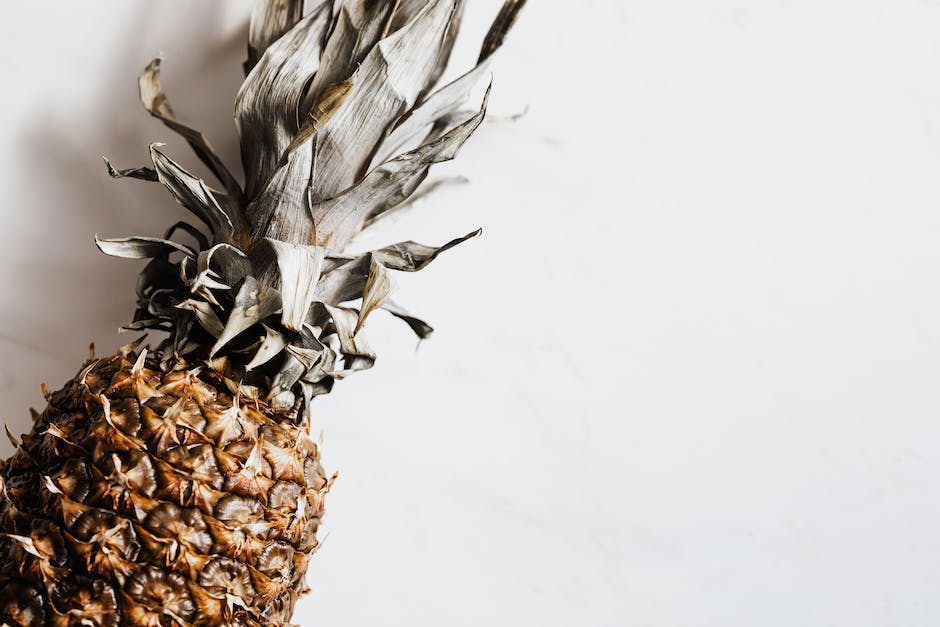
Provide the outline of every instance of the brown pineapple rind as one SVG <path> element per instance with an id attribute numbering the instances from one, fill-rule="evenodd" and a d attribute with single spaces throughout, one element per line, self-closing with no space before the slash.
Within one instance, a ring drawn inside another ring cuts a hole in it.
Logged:
<path id="1" fill-rule="evenodd" d="M 0 508 L 0 624 L 15 626 L 85 626 L 288 625 L 296 598 L 303 593 L 308 560 L 317 547 L 316 534 L 330 482 L 320 465 L 318 447 L 297 412 L 273 413 L 260 401 L 231 394 L 238 384 L 209 369 L 161 372 L 154 361 L 126 352 L 89 362 L 75 378 L 48 398 L 49 404 L 0 473 L 4 485 Z"/>

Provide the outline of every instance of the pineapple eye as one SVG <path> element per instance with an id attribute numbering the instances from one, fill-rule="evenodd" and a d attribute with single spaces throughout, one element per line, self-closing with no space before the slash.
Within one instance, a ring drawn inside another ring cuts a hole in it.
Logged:
<path id="1" fill-rule="evenodd" d="M 45 610 L 43 597 L 38 590 L 24 583 L 13 580 L 4 580 L 0 585 L 0 624 L 8 624 L 12 627 L 29 627 L 45 624 Z"/>
<path id="2" fill-rule="evenodd" d="M 302 488 L 298 484 L 287 481 L 277 481 L 268 493 L 268 507 L 279 510 L 286 513 L 295 509 L 298 501 L 302 493 Z"/>
<path id="3" fill-rule="evenodd" d="M 177 573 L 170 572 L 151 566 L 146 566 L 136 571 L 126 584 L 126 592 L 136 605 L 131 611 L 135 618 L 140 617 L 156 618 L 159 620 L 164 616 L 188 620 L 192 618 L 196 609 L 183 577 Z M 152 624 L 147 621 L 142 624 Z"/>
<path id="4" fill-rule="evenodd" d="M 211 560 L 200 572 L 198 582 L 209 594 L 217 598 L 224 599 L 232 597 L 243 606 L 247 606 L 255 592 L 252 584 L 250 575 L 246 566 L 240 562 L 229 558 L 218 557 Z"/>
<path id="5" fill-rule="evenodd" d="M 292 571 L 295 551 L 291 546 L 283 542 L 270 542 L 262 551 L 257 560 L 257 568 L 263 573 L 269 576 L 280 576 L 286 578 L 290 577 Z"/>
<path id="6" fill-rule="evenodd" d="M 95 627 L 120 627 L 117 596 L 113 587 L 101 579 L 93 579 L 77 575 L 74 579 L 69 579 L 58 582 L 54 585 L 50 594 L 50 603 L 55 612 L 65 617 L 67 622 L 62 623 L 70 626 L 89 625 Z"/>

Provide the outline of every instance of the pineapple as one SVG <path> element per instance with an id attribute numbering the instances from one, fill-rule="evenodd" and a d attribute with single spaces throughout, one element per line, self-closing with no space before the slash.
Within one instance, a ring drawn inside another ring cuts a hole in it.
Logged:
<path id="1" fill-rule="evenodd" d="M 432 329 L 391 300 L 391 271 L 415 272 L 476 232 L 435 247 L 408 241 L 362 254 L 343 253 L 353 238 L 434 185 L 425 181 L 432 165 L 452 158 L 483 120 L 487 102 L 468 111 L 465 105 L 525 2 L 507 0 L 486 37 L 477 66 L 451 82 L 438 86 L 455 42 L 464 6 L 463 0 L 322 0 L 305 3 L 301 0 L 259 0 L 251 14 L 245 80 L 234 105 L 246 180 L 238 182 L 200 133 L 177 119 L 160 85 L 160 60 L 153 61 L 139 78 L 140 97 L 147 111 L 183 137 L 219 182 L 215 190 L 170 158 L 157 143 L 150 147 L 151 166 L 120 170 L 107 163 L 110 175 L 160 183 L 199 223 L 174 223 L 162 237 L 97 238 L 100 251 L 116 257 L 148 260 L 137 284 L 138 307 L 129 330 L 166 333 L 153 348 L 140 339 L 105 358 L 91 357 L 59 392 L 45 392 L 48 405 L 21 440 L 6 430 L 17 449 L 0 470 L 0 617 L 2 626 L 129 626 L 288 625 L 318 541 L 316 535 L 333 478 L 323 470 L 311 431 L 312 399 L 331 391 L 334 382 L 375 363 L 361 327 L 379 308 L 405 321 L 421 339 Z"/>

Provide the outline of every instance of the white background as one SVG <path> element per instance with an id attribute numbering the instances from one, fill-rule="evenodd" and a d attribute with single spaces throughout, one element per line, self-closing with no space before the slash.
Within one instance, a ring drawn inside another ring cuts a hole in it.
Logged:
<path id="1" fill-rule="evenodd" d="M 483 225 L 486 234 L 399 282 L 399 300 L 431 319 L 439 333 L 417 350 L 406 327 L 375 315 L 368 326 L 381 361 L 318 403 L 327 465 L 340 471 L 325 524 L 326 540 L 310 571 L 311 593 L 296 613 L 302 625 L 741 627 L 933 627 L 940 623 L 940 48 L 940 4 L 932 0 L 532 0 L 495 67 L 494 114 L 531 110 L 520 122 L 487 124 L 446 172 L 467 174 L 472 184 L 438 193 L 383 236 L 435 243 Z M 125 167 L 144 164 L 149 141 L 168 141 L 171 154 L 193 165 L 183 146 L 136 104 L 136 74 L 155 53 L 164 52 L 165 85 L 180 117 L 203 129 L 230 162 L 238 162 L 231 103 L 239 82 L 247 2 L 113 1 L 9 4 L 0 25 L 0 411 L 17 432 L 28 430 L 27 406 L 41 406 L 40 381 L 57 387 L 75 372 L 91 339 L 106 353 L 124 340 L 114 330 L 131 315 L 136 263 L 105 258 L 93 248 L 92 235 L 158 234 L 181 213 L 156 185 L 107 179 L 100 154 Z M 473 0 L 457 60 L 467 65 L 500 0 Z"/>

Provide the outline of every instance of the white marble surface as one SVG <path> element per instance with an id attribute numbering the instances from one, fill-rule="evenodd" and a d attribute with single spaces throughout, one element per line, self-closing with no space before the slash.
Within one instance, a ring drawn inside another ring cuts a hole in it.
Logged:
<path id="1" fill-rule="evenodd" d="M 417 351 L 407 329 L 375 316 L 369 331 L 382 355 L 378 367 L 343 384 L 318 406 L 327 464 L 342 473 L 329 502 L 325 544 L 311 571 L 312 594 L 297 611 L 302 625 L 513 625 L 630 627 L 933 627 L 940 622 L 940 69 L 940 4 L 926 0 L 533 0 L 497 67 L 492 111 L 505 115 L 532 106 L 523 121 L 486 126 L 449 171 L 467 174 L 473 185 L 440 193 L 386 234 L 439 242 L 482 224 L 486 235 L 400 282 L 401 299 L 430 318 L 440 332 Z M 92 234 L 157 233 L 177 214 L 171 201 L 154 186 L 106 178 L 99 154 L 128 166 L 144 162 L 147 142 L 163 139 L 179 157 L 185 149 L 135 104 L 135 74 L 155 52 L 164 51 L 166 84 L 179 114 L 202 128 L 229 158 L 238 154 L 230 112 L 242 55 L 240 23 L 247 2 L 96 1 L 7 5 L 0 30 L 0 213 L 0 411 L 18 431 L 27 429 L 26 406 L 40 404 L 39 382 L 57 385 L 71 375 L 92 339 L 105 351 L 119 344 L 114 330 L 130 313 L 135 265 L 97 255 Z M 499 0 L 471 1 L 467 34 L 480 35 Z M 459 59 L 471 59 L 474 43 L 465 38 Z"/>

